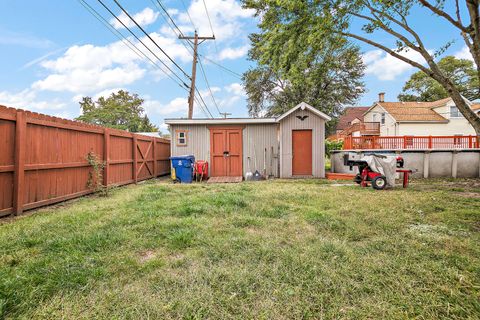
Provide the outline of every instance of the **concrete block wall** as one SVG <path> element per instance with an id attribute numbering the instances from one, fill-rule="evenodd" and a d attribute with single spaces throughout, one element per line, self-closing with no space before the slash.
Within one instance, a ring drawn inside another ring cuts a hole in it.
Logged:
<path id="1" fill-rule="evenodd" d="M 457 178 L 480 178 L 480 149 L 459 149 L 457 150 L 364 150 L 360 151 L 356 150 L 341 150 L 333 152 L 331 158 L 331 171 L 335 173 L 357 173 L 355 166 L 352 171 L 348 166 L 344 166 L 343 161 L 343 154 L 351 152 L 368 155 L 373 153 L 391 155 L 400 155 L 404 158 L 405 164 L 405 169 L 410 169 L 414 171 L 413 177 L 422 178 L 438 178 L 442 177 Z"/>

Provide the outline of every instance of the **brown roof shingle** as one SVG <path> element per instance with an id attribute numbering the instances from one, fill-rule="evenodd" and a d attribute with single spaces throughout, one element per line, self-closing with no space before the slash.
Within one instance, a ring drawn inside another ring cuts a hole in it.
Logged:
<path id="1" fill-rule="evenodd" d="M 363 114 L 371 107 L 349 107 L 344 110 L 343 114 L 339 117 L 339 119 L 338 123 L 336 127 L 336 130 L 343 130 L 349 126 L 351 121 L 352 121 L 357 118 L 363 121 Z"/>
<path id="2" fill-rule="evenodd" d="M 431 102 L 380 102 L 376 103 L 381 106 L 394 118 L 398 121 L 415 121 L 438 122 L 444 122 L 449 121 L 431 108 L 441 106 L 448 102 L 450 98 L 443 99 Z"/>

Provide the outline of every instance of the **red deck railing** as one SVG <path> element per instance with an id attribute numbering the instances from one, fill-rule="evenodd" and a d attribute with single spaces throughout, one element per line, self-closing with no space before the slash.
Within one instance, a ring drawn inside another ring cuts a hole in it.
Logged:
<path id="1" fill-rule="evenodd" d="M 478 136 L 381 136 L 383 137 L 374 136 L 350 137 L 352 136 L 344 138 L 343 150 L 358 149 L 438 149 L 465 149 L 480 148 L 480 140 Z"/>

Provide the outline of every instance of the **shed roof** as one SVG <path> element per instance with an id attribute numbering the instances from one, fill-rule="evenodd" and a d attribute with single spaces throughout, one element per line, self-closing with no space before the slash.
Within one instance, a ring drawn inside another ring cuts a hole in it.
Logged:
<path id="1" fill-rule="evenodd" d="M 260 118 L 199 118 L 195 119 L 177 118 L 173 118 L 165 119 L 165 123 L 170 125 L 191 124 L 238 124 L 273 123 L 277 123 L 295 111 L 299 109 L 303 110 L 307 109 L 308 110 L 327 121 L 332 120 L 329 116 L 307 104 L 303 102 L 276 118 L 272 117 Z"/>

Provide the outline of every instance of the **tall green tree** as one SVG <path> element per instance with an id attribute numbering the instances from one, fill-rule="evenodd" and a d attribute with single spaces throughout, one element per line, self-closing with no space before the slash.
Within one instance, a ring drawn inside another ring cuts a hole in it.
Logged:
<path id="1" fill-rule="evenodd" d="M 302 35 L 291 37 L 287 31 L 281 38 L 274 38 L 269 27 L 265 22 L 259 24 L 261 32 L 250 35 L 252 47 L 249 53 L 249 58 L 257 63 L 256 67 L 245 72 L 243 76 L 244 86 L 247 94 L 248 110 L 251 116 L 265 115 L 270 116 L 281 114 L 297 104 L 303 101 L 334 117 L 342 111 L 342 105 L 355 103 L 364 91 L 364 84 L 362 80 L 365 68 L 358 48 L 344 41 L 332 43 L 328 46 L 318 46 L 314 42 L 309 52 L 295 52 L 289 56 L 282 56 L 281 48 L 286 46 L 290 48 L 301 47 L 297 44 L 308 40 L 308 35 Z M 268 16 L 263 19 L 272 19 L 271 23 L 276 23 L 275 18 Z"/>
<path id="2" fill-rule="evenodd" d="M 458 59 L 452 56 L 446 56 L 438 62 L 439 69 L 454 82 L 463 96 L 472 101 L 480 98 L 480 90 L 479 79 L 472 61 L 464 59 Z M 411 76 L 404 86 L 402 92 L 397 98 L 401 101 L 434 101 L 449 97 L 448 93 L 442 85 L 437 81 L 430 77 L 422 71 L 418 71 Z"/>
<path id="3" fill-rule="evenodd" d="M 360 42 L 381 50 L 398 59 L 420 70 L 438 82 L 449 94 L 462 114 L 480 136 L 480 117 L 476 115 L 462 97 L 460 89 L 438 66 L 438 58 L 442 56 L 456 39 L 448 39 L 436 48 L 426 47 L 426 41 L 433 37 L 439 37 L 438 32 L 435 28 L 419 32 L 412 22 L 411 12 L 427 15 L 439 23 L 444 23 L 459 35 L 471 53 L 476 66 L 476 73 L 480 76 L 480 0 L 317 0 L 313 1 L 293 0 L 243 0 L 244 7 L 254 9 L 259 17 L 264 41 L 262 57 L 263 62 L 270 59 L 274 65 L 286 67 L 293 64 L 296 59 L 313 53 L 317 50 L 338 43 L 344 39 Z M 410 51 L 422 57 L 423 61 L 419 62 L 404 53 Z M 372 34 L 380 34 L 374 38 Z"/>
<path id="4" fill-rule="evenodd" d="M 82 113 L 76 120 L 98 125 L 135 132 L 154 132 L 159 131 L 158 127 L 152 124 L 149 119 L 144 113 L 144 109 L 142 106 L 144 100 L 139 98 L 137 94 L 131 94 L 126 91 L 121 90 L 116 93 L 112 93 L 108 98 L 100 97 L 95 103 L 91 97 L 83 97 L 81 102 L 79 102 Z"/>
<path id="5" fill-rule="evenodd" d="M 304 64 L 304 66 L 292 66 L 293 70 L 286 71 L 269 65 L 258 64 L 256 68 L 251 69 L 244 73 L 243 77 L 244 85 L 247 94 L 248 110 L 251 116 L 264 115 L 269 116 L 278 115 L 285 112 L 293 106 L 303 101 L 334 117 L 341 112 L 342 104 L 353 104 L 364 91 L 364 84 L 362 80 L 364 67 L 357 47 L 346 46 L 341 50 L 333 51 L 326 55 L 316 57 L 310 61 L 297 61 L 296 64 Z M 251 59 L 258 61 L 255 46 L 251 51 Z"/>

